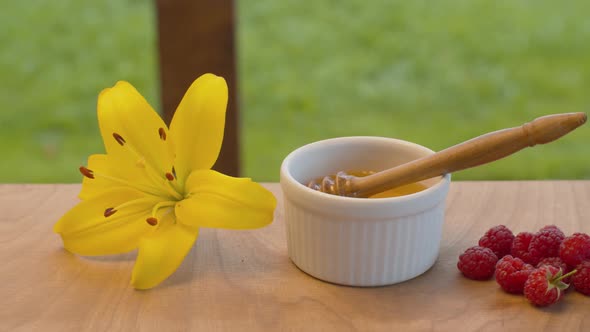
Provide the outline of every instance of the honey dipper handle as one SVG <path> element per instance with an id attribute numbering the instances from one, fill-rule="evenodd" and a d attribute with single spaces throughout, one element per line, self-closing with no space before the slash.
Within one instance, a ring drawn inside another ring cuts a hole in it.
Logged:
<path id="1" fill-rule="evenodd" d="M 394 187 L 473 167 L 491 162 L 506 157 L 527 147 L 531 147 L 538 144 L 545 144 L 560 138 L 586 122 L 586 113 L 565 113 L 540 117 L 521 126 L 492 132 L 469 140 L 436 153 L 390 169 L 365 177 L 351 179 L 348 189 L 358 197 L 367 197 Z"/>

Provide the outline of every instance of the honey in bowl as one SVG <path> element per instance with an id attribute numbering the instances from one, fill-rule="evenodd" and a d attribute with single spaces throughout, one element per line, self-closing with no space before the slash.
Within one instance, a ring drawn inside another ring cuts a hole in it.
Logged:
<path id="1" fill-rule="evenodd" d="M 369 198 L 383 198 L 396 197 L 401 196 L 408 195 L 419 192 L 427 188 L 427 186 L 419 182 L 416 182 L 401 186 L 391 189 L 385 191 L 368 197 Z M 346 174 L 358 177 L 362 177 L 370 175 L 376 173 L 373 171 L 345 171 Z M 323 178 L 319 178 L 314 181 L 316 183 L 321 183 Z"/>
<path id="2" fill-rule="evenodd" d="M 418 182 L 415 182 L 395 188 L 387 190 L 383 192 L 371 196 L 368 198 L 382 198 L 395 197 L 407 195 L 419 192 L 427 188 L 426 186 Z"/>

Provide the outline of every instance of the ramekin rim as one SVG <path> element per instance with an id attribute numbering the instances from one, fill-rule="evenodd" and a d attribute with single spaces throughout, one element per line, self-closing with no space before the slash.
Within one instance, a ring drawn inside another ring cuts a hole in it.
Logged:
<path id="1" fill-rule="evenodd" d="M 367 205 L 396 204 L 402 204 L 407 201 L 418 199 L 424 196 L 436 195 L 436 193 L 443 189 L 446 184 L 450 182 L 450 173 L 441 176 L 439 181 L 423 190 L 418 192 L 402 196 L 370 199 L 362 198 L 346 197 L 329 194 L 314 190 L 297 181 L 290 173 L 288 169 L 291 160 L 304 151 L 319 145 L 335 142 L 340 142 L 348 140 L 371 139 L 385 141 L 396 141 L 406 145 L 410 145 L 429 152 L 434 153 L 434 151 L 426 147 L 416 143 L 395 138 L 376 136 L 343 136 L 316 141 L 304 145 L 290 152 L 284 159 L 281 165 L 280 172 L 281 183 L 285 184 L 285 180 L 292 184 L 294 189 L 305 195 L 317 195 L 321 199 L 327 199 L 336 203 L 340 203 L 348 205 L 362 204 Z"/>

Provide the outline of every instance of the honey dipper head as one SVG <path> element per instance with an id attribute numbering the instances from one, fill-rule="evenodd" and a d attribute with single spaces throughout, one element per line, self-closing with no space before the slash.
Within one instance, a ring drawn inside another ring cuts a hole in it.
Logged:
<path id="1" fill-rule="evenodd" d="M 584 124 L 587 120 L 587 115 L 585 113 L 581 113 L 582 115 L 580 117 L 580 125 Z"/>
<path id="2" fill-rule="evenodd" d="M 323 178 L 310 181 L 307 186 L 312 189 L 326 193 L 341 196 L 349 196 L 354 197 L 354 193 L 350 191 L 351 185 L 350 181 L 355 177 L 350 175 L 343 171 L 339 171 L 336 175 L 332 175 L 324 176 Z"/>

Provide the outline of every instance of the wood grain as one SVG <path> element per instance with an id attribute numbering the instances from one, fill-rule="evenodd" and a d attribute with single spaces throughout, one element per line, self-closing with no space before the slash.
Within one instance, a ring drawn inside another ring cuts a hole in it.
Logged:
<path id="1" fill-rule="evenodd" d="M 94 258 L 78 257 L 63 250 L 59 237 L 51 232 L 53 223 L 77 201 L 78 185 L 0 185 L 0 331 L 189 331 L 262 331 L 310 331 L 314 330 L 347 331 L 517 331 L 525 330 L 590 331 L 590 299 L 574 291 L 567 294 L 563 302 L 543 310 L 529 305 L 523 297 L 503 293 L 494 281 L 475 282 L 461 277 L 455 266 L 459 253 L 474 244 L 489 227 L 504 223 L 516 232 L 533 231 L 547 224 L 558 224 L 567 235 L 577 230 L 590 233 L 590 181 L 533 181 L 529 182 L 460 182 L 451 184 L 440 256 L 434 267 L 421 276 L 401 284 L 374 288 L 357 288 L 334 285 L 317 280 L 298 270 L 288 259 L 281 205 L 277 210 L 274 223 L 265 228 L 252 231 L 236 231 L 203 229 L 197 243 L 177 272 L 157 288 L 147 291 L 135 291 L 128 285 L 135 254 Z M 268 188 L 282 201 L 278 184 L 267 184 Z"/>

